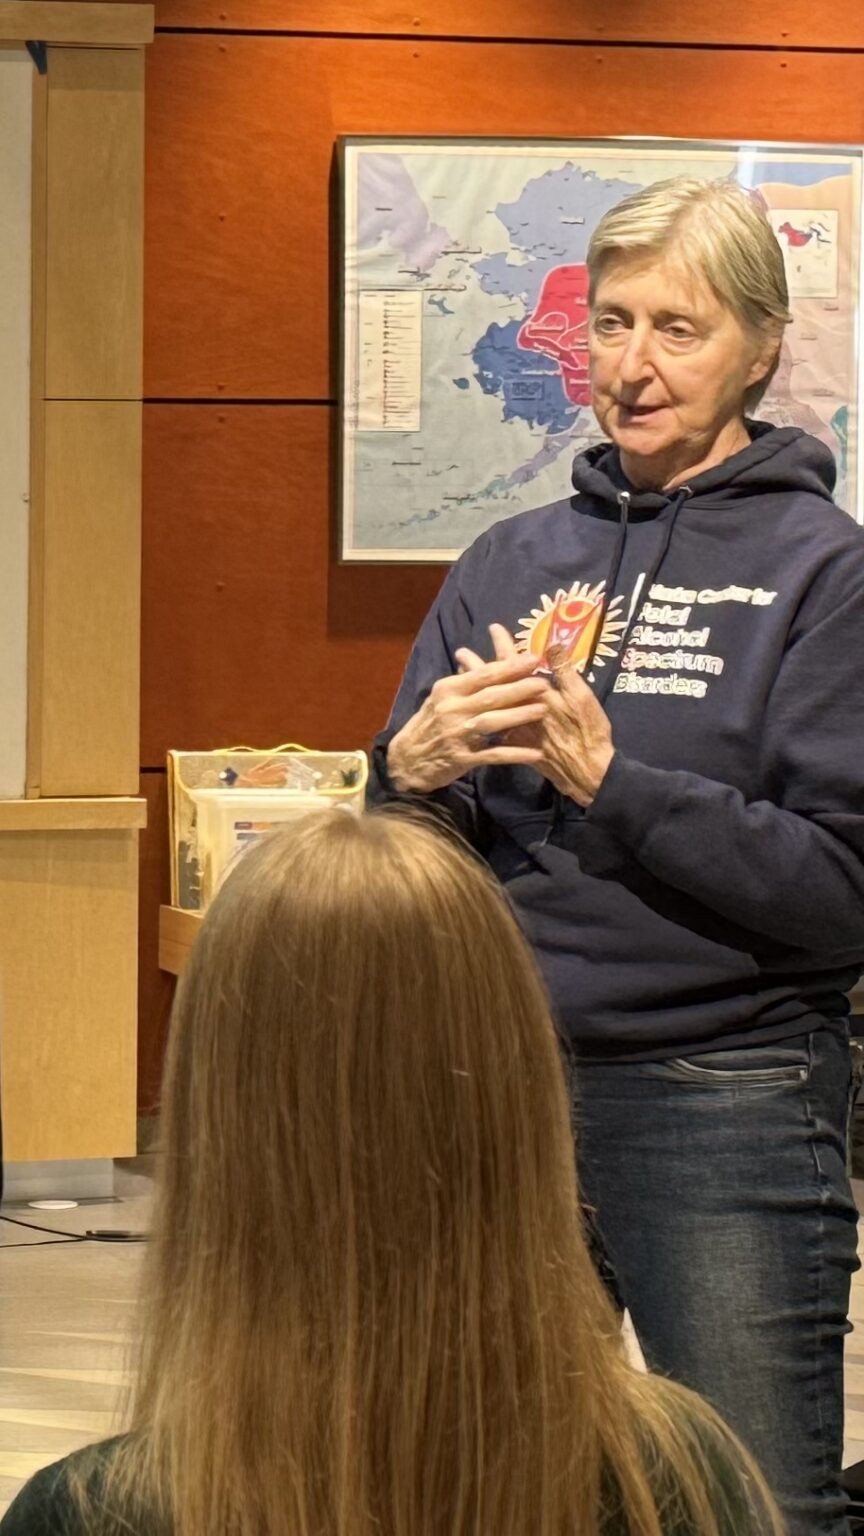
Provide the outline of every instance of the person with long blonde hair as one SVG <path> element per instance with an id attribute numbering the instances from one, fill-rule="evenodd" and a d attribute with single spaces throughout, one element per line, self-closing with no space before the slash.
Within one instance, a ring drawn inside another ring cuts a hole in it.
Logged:
<path id="1" fill-rule="evenodd" d="M 140 1353 L 128 1432 L 36 1474 L 0 1523 L 1 1536 L 120 1536 L 619 1536 L 780 1536 L 779 1521 L 757 1467 L 712 1411 L 688 1390 L 631 1369 L 622 1348 L 617 1317 L 594 1271 L 583 1236 L 565 1082 L 544 989 L 503 894 L 474 856 L 438 831 L 401 815 L 318 814 L 253 848 L 229 876 L 202 924 L 174 1010 L 164 1089 L 164 1153 L 144 1289 Z"/>

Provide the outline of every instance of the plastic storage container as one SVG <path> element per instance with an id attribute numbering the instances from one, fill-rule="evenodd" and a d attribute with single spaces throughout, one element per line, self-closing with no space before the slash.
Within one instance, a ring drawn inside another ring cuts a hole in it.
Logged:
<path id="1" fill-rule="evenodd" d="M 231 860 L 266 831 L 306 812 L 334 805 L 359 814 L 364 808 L 369 763 L 363 751 L 318 752 L 289 742 L 268 750 L 239 746 L 201 752 L 172 750 L 167 757 L 171 864 L 171 905 L 186 911 L 203 911 Z"/>
<path id="2" fill-rule="evenodd" d="M 201 872 L 201 891 L 204 907 L 212 898 L 230 866 L 253 844 L 276 829 L 313 811 L 331 811 L 338 808 L 338 802 L 320 793 L 289 790 L 221 789 L 202 788 L 190 791 L 197 811 L 198 854 Z"/>

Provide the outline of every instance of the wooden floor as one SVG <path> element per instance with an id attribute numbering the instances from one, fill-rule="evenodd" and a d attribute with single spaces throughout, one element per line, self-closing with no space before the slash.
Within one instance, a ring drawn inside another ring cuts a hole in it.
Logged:
<path id="1" fill-rule="evenodd" d="M 0 1506 L 1 1514 L 23 1482 L 38 1468 L 115 1429 L 128 1382 L 128 1352 L 134 1324 L 136 1288 L 144 1245 L 51 1242 L 51 1237 L 2 1222 L 0 1228 Z M 46 1212 L 4 1204 L 3 1214 L 75 1234 L 89 1228 L 146 1229 L 151 1202 L 148 1158 L 118 1167 L 114 1186 L 123 1201 L 113 1204 L 83 1204 L 73 1210 Z"/>
<path id="2" fill-rule="evenodd" d="M 0 1224 L 2 1274 L 0 1283 L 0 1514 L 23 1482 L 38 1468 L 117 1428 L 128 1380 L 128 1347 L 132 1338 L 136 1287 L 143 1250 L 141 1246 L 51 1243 L 46 1235 Z M 150 1161 L 143 1158 L 118 1167 L 116 1188 L 122 1203 L 81 1206 L 71 1211 L 47 1213 L 6 1206 L 4 1213 L 77 1234 L 89 1227 L 145 1229 L 150 1208 Z M 853 1278 L 851 1313 L 855 1329 L 847 1344 L 846 1423 L 846 1464 L 864 1458 L 864 1270 Z M 860 1209 L 864 1200 L 864 1184 L 855 1185 Z"/>

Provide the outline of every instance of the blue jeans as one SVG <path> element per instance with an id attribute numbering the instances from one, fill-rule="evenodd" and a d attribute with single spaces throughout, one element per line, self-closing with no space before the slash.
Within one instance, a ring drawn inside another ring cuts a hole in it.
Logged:
<path id="1" fill-rule="evenodd" d="M 649 1365 L 705 1395 L 749 1447 L 763 1469 L 786 1518 L 789 1536 L 846 1536 L 845 1500 L 839 1485 L 843 1435 L 843 1357 L 851 1273 L 857 1266 L 856 1213 L 847 1176 L 845 1149 L 850 1090 L 850 1061 L 845 1023 L 791 1041 L 650 1063 L 577 1063 L 570 1071 L 583 1199 L 596 1209 L 597 1222 Z"/>

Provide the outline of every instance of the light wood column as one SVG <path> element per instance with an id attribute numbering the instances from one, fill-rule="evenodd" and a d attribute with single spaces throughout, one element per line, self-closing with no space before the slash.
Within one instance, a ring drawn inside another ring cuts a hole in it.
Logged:
<path id="1" fill-rule="evenodd" d="M 101 1158 L 135 1153 L 136 1095 L 136 1007 L 138 872 L 137 830 L 115 829 L 0 832 L 0 985 L 2 996 L 4 1139 L 7 1161 Z"/>
<path id="2" fill-rule="evenodd" d="M 28 767 L 29 795 L 134 794 L 138 780 L 143 204 L 144 51 L 53 47 L 48 50 L 47 96 L 43 120 L 34 125 L 34 178 L 45 177 L 34 193 L 34 291 L 32 521 Z M 36 109 L 42 112 L 42 84 L 37 84 Z"/>
<path id="3" fill-rule="evenodd" d="M 145 818 L 145 803 L 137 798 L 139 709 L 144 45 L 152 36 L 152 6 L 0 0 L 0 38 L 43 42 L 48 71 L 33 78 L 31 450 L 27 772 L 25 801 L 0 801 L 0 1037 L 5 1155 L 8 1161 L 103 1158 L 134 1152 L 136 1115 L 138 831 Z"/>
<path id="4" fill-rule="evenodd" d="M 38 659 L 39 680 L 31 680 L 31 720 L 38 714 L 40 747 L 38 786 L 42 796 L 136 794 L 139 776 L 140 508 L 141 408 L 137 401 L 48 400 L 45 409 L 45 488 L 42 566 L 42 612 Z"/>

